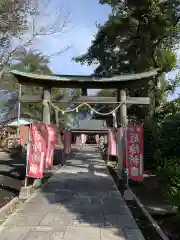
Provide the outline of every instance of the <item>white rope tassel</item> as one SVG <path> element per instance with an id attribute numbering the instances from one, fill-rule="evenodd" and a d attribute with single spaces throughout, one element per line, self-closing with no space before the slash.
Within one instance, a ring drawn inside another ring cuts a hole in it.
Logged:
<path id="1" fill-rule="evenodd" d="M 113 118 L 114 128 L 117 128 L 117 121 L 116 116 L 116 112 L 113 112 L 112 114 Z"/>
<path id="2" fill-rule="evenodd" d="M 77 106 L 76 111 L 75 119 L 76 123 L 75 122 L 76 126 L 79 126 L 79 120 L 77 115 L 79 111 L 78 107 Z"/>

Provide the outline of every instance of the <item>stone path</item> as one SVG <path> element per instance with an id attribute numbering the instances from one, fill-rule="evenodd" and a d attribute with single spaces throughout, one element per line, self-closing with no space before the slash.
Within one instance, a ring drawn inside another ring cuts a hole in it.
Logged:
<path id="1" fill-rule="evenodd" d="M 103 160 L 100 160 L 100 154 L 95 147 L 86 147 L 82 150 L 77 152 L 72 159 L 67 161 L 66 165 L 62 168 L 51 178 L 50 182 L 28 200 L 23 206 L 10 216 L 0 227 L 0 240 L 59 240 L 101 240 L 144 240 L 142 235 L 136 224 L 136 223 L 121 196 L 108 172 Z"/>

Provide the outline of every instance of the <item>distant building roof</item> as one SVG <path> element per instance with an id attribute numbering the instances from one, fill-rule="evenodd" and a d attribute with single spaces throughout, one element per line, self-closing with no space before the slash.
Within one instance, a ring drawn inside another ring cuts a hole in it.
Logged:
<path id="1" fill-rule="evenodd" d="M 85 119 L 87 120 L 80 120 L 78 126 L 73 126 L 71 127 L 72 131 L 89 131 L 93 132 L 100 131 L 108 131 L 108 127 L 107 126 L 106 121 L 102 120 L 97 120 L 93 119 L 89 120 Z"/>
<path id="2" fill-rule="evenodd" d="M 34 122 L 37 122 L 37 119 L 23 118 L 18 118 L 20 119 L 15 119 L 11 121 L 8 122 L 8 126 L 10 126 L 14 127 L 20 125 L 28 125 Z"/>

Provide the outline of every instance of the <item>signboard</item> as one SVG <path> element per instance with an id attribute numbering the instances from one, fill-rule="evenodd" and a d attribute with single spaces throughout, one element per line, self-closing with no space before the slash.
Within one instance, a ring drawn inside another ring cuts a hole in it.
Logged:
<path id="1" fill-rule="evenodd" d="M 46 125 L 47 133 L 47 151 L 45 164 L 45 168 L 48 169 L 52 168 L 53 164 L 53 160 L 54 152 L 55 147 L 57 138 L 57 126 L 53 124 L 48 124 L 50 125 Z"/>
<path id="2" fill-rule="evenodd" d="M 34 124 L 30 125 L 29 136 L 29 142 L 27 158 L 27 164 L 26 175 L 27 177 L 36 178 L 41 178 L 43 177 L 44 169 L 44 162 L 46 154 L 46 137 L 47 139 L 46 130 L 46 125 L 41 123 L 32 123 Z"/>
<path id="3" fill-rule="evenodd" d="M 30 125 L 20 125 L 19 127 L 20 133 L 21 145 L 24 146 L 27 144 L 28 144 L 29 138 L 29 129 Z"/>
<path id="4" fill-rule="evenodd" d="M 144 164 L 143 157 L 143 129 L 142 125 L 138 124 L 129 124 L 127 128 L 127 147 L 128 147 L 127 151 L 129 168 L 129 179 L 130 179 L 134 181 L 142 181 L 143 179 L 143 168 Z"/>

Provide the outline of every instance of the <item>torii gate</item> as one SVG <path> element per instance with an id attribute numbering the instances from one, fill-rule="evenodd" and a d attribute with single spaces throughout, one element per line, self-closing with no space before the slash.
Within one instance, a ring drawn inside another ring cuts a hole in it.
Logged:
<path id="1" fill-rule="evenodd" d="M 34 103 L 42 102 L 43 108 L 43 122 L 49 125 L 50 121 L 50 102 L 55 103 L 83 103 L 96 104 L 94 103 L 103 104 L 108 104 L 123 103 L 120 107 L 119 115 L 117 114 L 117 121 L 118 126 L 124 126 L 128 124 L 127 115 L 127 107 L 132 104 L 141 105 L 146 105 L 150 103 L 150 99 L 147 97 L 130 97 L 126 95 L 126 89 L 136 87 L 142 87 L 157 76 L 161 69 L 155 69 L 150 71 L 142 73 L 137 74 L 123 75 L 119 75 L 107 78 L 102 77 L 98 77 L 77 75 L 43 75 L 30 73 L 20 72 L 16 70 L 12 70 L 11 72 L 17 80 L 19 84 L 23 85 L 38 86 L 43 87 L 43 92 L 42 96 L 29 96 L 25 95 L 19 96 L 19 102 Z M 78 88 L 82 89 L 82 96 L 78 99 L 74 101 L 69 97 L 59 100 L 53 99 L 51 96 L 51 87 L 68 88 Z M 97 97 L 87 96 L 87 89 L 117 89 L 117 98 L 111 97 L 112 98 L 101 97 Z M 118 163 L 118 168 L 119 178 L 122 178 L 122 156 L 119 156 Z M 123 143 L 119 139 L 118 146 L 122 146 Z M 56 110 L 56 119 L 58 122 L 58 113 Z"/>

